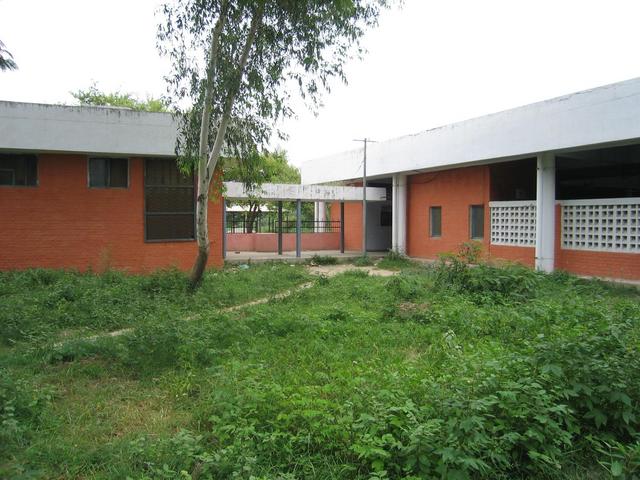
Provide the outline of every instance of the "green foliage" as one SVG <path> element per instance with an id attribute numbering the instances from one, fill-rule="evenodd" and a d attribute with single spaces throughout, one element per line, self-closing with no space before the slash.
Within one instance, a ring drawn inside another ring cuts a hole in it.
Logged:
<path id="1" fill-rule="evenodd" d="M 299 169 L 289 163 L 285 152 L 277 149 L 274 153 L 266 151 L 262 153 L 254 152 L 242 161 L 233 158 L 225 159 L 223 168 L 225 180 L 230 181 L 239 181 L 251 186 L 258 185 L 265 182 L 276 183 L 295 184 L 299 184 L 301 179 Z"/>
<path id="2" fill-rule="evenodd" d="M 521 301 L 536 295 L 536 290 L 542 275 L 526 267 L 516 264 L 503 265 L 499 267 L 487 264 L 479 264 L 475 266 L 470 266 L 458 257 L 452 256 L 442 256 L 435 266 L 437 285 L 443 288 L 451 288 L 469 294 L 477 303 Z"/>
<path id="3" fill-rule="evenodd" d="M 483 246 L 481 242 L 477 241 L 468 241 L 461 244 L 459 248 L 458 256 L 460 260 L 468 264 L 476 264 L 481 260 L 482 250 Z"/>
<path id="4" fill-rule="evenodd" d="M 285 289 L 302 282 L 309 277 L 301 266 L 293 267 L 277 263 L 267 263 L 240 270 L 236 268 L 207 272 L 202 287 L 195 293 L 189 291 L 187 276 L 178 270 L 160 271 L 147 276 L 134 276 L 112 271 L 101 275 L 40 269 L 0 273 L 0 342 L 7 345 L 25 341 L 40 344 L 50 342 L 56 338 L 72 338 L 93 332 L 110 331 L 137 325 L 146 320 L 168 315 L 178 317 L 198 313 L 203 309 L 230 306 Z"/>
<path id="5" fill-rule="evenodd" d="M 219 307 L 244 301 L 258 289 L 267 294 L 308 279 L 301 267 L 275 264 L 210 273 L 201 290 L 190 294 L 180 273 L 166 272 L 150 277 L 80 275 L 46 270 L 7 274 L 0 278 L 0 299 L 10 299 L 28 285 L 33 294 L 11 304 L 16 311 L 35 307 L 44 314 L 39 292 L 51 290 L 57 302 L 78 303 L 98 278 L 101 289 L 130 279 L 128 301 L 147 296 L 158 307 L 136 321 L 131 332 L 94 341 L 76 340 L 56 346 L 27 337 L 0 352 L 0 401 L 15 407 L 8 417 L 11 439 L 0 447 L 0 476 L 18 476 L 16 472 L 39 472 L 40 477 L 145 478 L 343 479 L 400 478 L 494 479 L 637 478 L 640 466 L 640 293 L 561 274 L 543 275 L 518 267 L 468 266 L 455 257 L 429 269 L 411 265 L 389 279 L 354 271 L 320 280 L 286 298 L 233 311 L 221 311 Z M 103 396 L 96 392 L 119 385 L 123 390 Z M 115 412 L 132 412 L 118 424 Z M 171 423 L 151 423 L 154 413 Z M 155 409 L 146 406 L 150 399 L 161 399 Z M 96 297 L 96 310 L 105 305 L 104 297 Z"/>
<path id="6" fill-rule="evenodd" d="M 146 100 L 140 100 L 130 93 L 124 93 L 119 91 L 111 92 L 102 92 L 95 83 L 85 90 L 80 89 L 70 93 L 81 105 L 100 106 L 109 106 L 121 108 L 127 108 L 138 111 L 159 112 L 167 112 L 169 111 L 165 102 L 161 99 L 151 97 L 147 97 Z"/>
<path id="7" fill-rule="evenodd" d="M 32 434 L 38 429 L 40 418 L 44 410 L 53 398 L 53 391 L 48 388 L 38 388 L 26 379 L 16 378 L 6 369 L 0 367 L 0 459 L 4 458 L 17 448 L 26 446 Z"/>
<path id="8" fill-rule="evenodd" d="M 310 260 L 309 263 L 317 265 L 334 265 L 338 264 L 338 259 L 335 257 L 315 254 Z"/>
<path id="9" fill-rule="evenodd" d="M 293 116 L 292 85 L 310 107 L 317 108 L 322 92 L 329 89 L 332 79 L 346 80 L 344 65 L 355 56 L 362 54 L 359 43 L 367 28 L 375 26 L 381 10 L 391 3 L 386 0 L 357 0 L 330 2 L 320 0 L 251 2 L 235 0 L 210 3 L 193 0 L 179 0 L 165 3 L 161 8 L 162 19 L 158 29 L 159 52 L 171 61 L 172 69 L 166 78 L 173 103 L 181 116 L 183 129 L 177 149 L 182 157 L 192 160 L 198 159 L 203 111 L 208 113 L 209 129 L 204 139 L 211 151 L 218 132 L 222 132 L 226 149 L 236 158 L 244 160 L 253 152 L 271 141 L 275 133 L 282 138 L 286 135 L 276 131 L 279 120 Z M 222 126 L 222 118 L 232 119 L 227 129 Z M 257 26 L 253 37 L 251 28 Z"/>
<path id="10" fill-rule="evenodd" d="M 407 269 L 411 267 L 417 267 L 416 263 L 404 255 L 392 250 L 386 255 L 386 256 L 377 263 L 377 266 L 382 269 L 396 270 Z"/>
<path id="11" fill-rule="evenodd" d="M 353 265 L 359 267 L 374 266 L 374 262 L 369 255 L 363 255 L 358 257 L 353 260 Z"/>

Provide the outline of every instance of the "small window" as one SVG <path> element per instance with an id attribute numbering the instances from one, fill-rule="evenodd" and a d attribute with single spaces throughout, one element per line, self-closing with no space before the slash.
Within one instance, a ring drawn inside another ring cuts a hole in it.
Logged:
<path id="1" fill-rule="evenodd" d="M 89 158 L 89 186 L 93 188 L 128 188 L 128 159 L 124 158 Z"/>
<path id="2" fill-rule="evenodd" d="M 182 174 L 179 170 L 174 159 L 146 159 L 145 166 L 144 186 L 145 194 L 145 241 L 162 241 L 193 240 L 195 236 L 195 204 L 194 179 L 192 175 L 187 176 Z"/>
<path id="3" fill-rule="evenodd" d="M 388 227 L 392 226 L 392 210 L 390 206 L 382 206 L 380 212 L 380 226 L 383 227 Z"/>
<path id="4" fill-rule="evenodd" d="M 440 206 L 434 206 L 429 209 L 430 234 L 431 237 L 441 237 L 442 231 L 442 210 Z"/>
<path id="5" fill-rule="evenodd" d="M 0 185 L 5 186 L 37 186 L 37 155 L 24 155 L 4 154 L 0 156 Z"/>
<path id="6" fill-rule="evenodd" d="M 484 205 L 472 205 L 470 208 L 470 239 L 484 239 Z"/>

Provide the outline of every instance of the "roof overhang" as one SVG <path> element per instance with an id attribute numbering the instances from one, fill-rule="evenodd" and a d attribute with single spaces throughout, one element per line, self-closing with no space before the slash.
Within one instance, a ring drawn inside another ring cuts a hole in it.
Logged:
<path id="1" fill-rule="evenodd" d="M 170 113 L 153 113 L 106 107 L 66 106 L 0 101 L 0 149 L 7 151 L 24 151 L 109 154 L 135 156 L 174 156 L 177 136 L 177 124 Z"/>
<path id="2" fill-rule="evenodd" d="M 613 145 L 640 139 L 640 78 L 596 88 L 509 110 L 382 142 L 369 144 L 367 155 L 367 173 L 370 178 L 388 177 L 393 174 L 436 170 L 528 157 L 543 152 L 577 149 L 599 145 Z M 341 153 L 304 163 L 301 168 L 303 184 L 314 184 L 359 179 L 362 174 L 362 149 Z"/>

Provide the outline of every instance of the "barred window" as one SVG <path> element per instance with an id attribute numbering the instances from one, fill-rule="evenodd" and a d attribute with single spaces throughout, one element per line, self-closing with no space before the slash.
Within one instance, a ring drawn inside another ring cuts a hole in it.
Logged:
<path id="1" fill-rule="evenodd" d="M 430 236 L 433 237 L 441 237 L 442 231 L 442 210 L 440 206 L 432 206 L 429 210 Z"/>
<path id="2" fill-rule="evenodd" d="M 472 205 L 469 212 L 470 214 L 470 238 L 480 240 L 484 238 L 484 205 Z"/>
<path id="3" fill-rule="evenodd" d="M 0 185 L 5 186 L 36 186 L 38 181 L 37 170 L 37 155 L 2 154 L 0 157 Z"/>
<path id="4" fill-rule="evenodd" d="M 189 240 L 195 239 L 195 211 L 194 182 L 193 175 L 186 176 L 178 170 L 175 160 L 171 159 L 145 159 L 145 237 L 147 241 Z"/>
<path id="5" fill-rule="evenodd" d="M 129 162 L 127 158 L 89 158 L 89 186 L 93 188 L 127 188 L 129 181 Z"/>

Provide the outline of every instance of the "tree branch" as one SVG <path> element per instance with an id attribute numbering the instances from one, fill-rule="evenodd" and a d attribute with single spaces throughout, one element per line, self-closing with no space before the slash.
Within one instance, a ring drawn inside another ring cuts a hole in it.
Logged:
<path id="1" fill-rule="evenodd" d="M 220 11 L 219 17 L 212 31 L 210 53 L 207 71 L 207 78 L 205 88 L 205 95 L 201 121 L 199 152 L 199 160 L 202 162 L 207 162 L 206 158 L 208 154 L 208 150 L 209 130 L 215 74 L 217 69 L 217 59 L 221 33 L 224 25 L 228 4 L 228 0 L 223 0 Z"/>
<path id="2" fill-rule="evenodd" d="M 231 113 L 235 99 L 240 87 L 250 52 L 256 37 L 257 32 L 262 20 L 264 6 L 262 1 L 253 16 L 249 32 L 246 39 L 240 59 L 235 82 L 226 99 L 222 116 L 213 147 L 209 155 L 207 166 L 207 172 L 210 179 L 218 162 L 225 135 L 230 119 Z"/>

